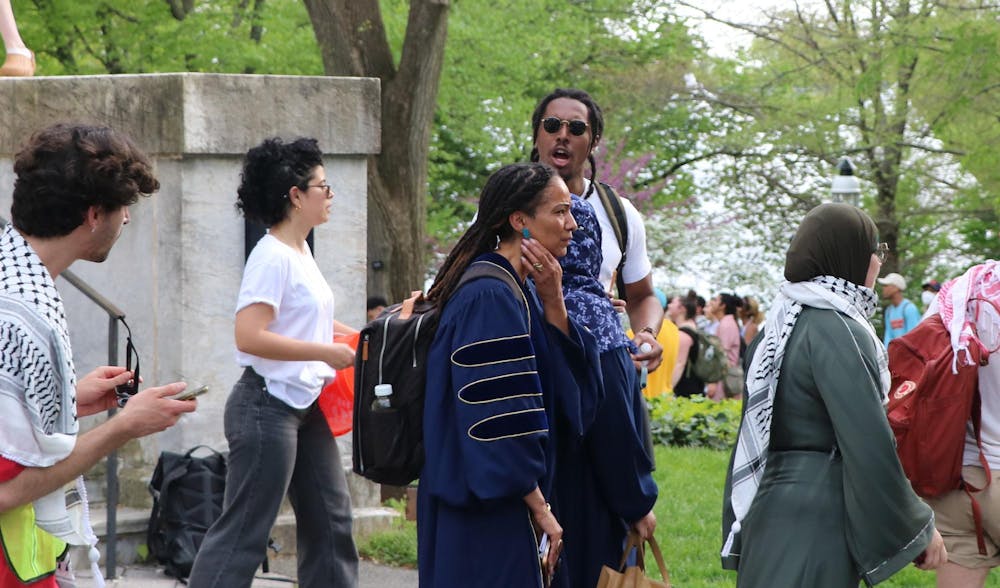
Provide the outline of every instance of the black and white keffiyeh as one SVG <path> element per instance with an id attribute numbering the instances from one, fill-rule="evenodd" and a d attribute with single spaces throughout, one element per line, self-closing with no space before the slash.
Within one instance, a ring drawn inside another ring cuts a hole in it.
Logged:
<path id="1" fill-rule="evenodd" d="M 8 224 L 0 234 L 0 346 L 4 350 L 0 355 L 0 410 L 4 423 L 0 430 L 0 455 L 29 467 L 48 467 L 64 458 L 72 451 L 78 431 L 75 406 L 75 375 L 70 340 L 62 300 L 49 273 L 38 256 L 12 225 Z"/>
<path id="2" fill-rule="evenodd" d="M 763 338 L 755 351 L 746 378 L 745 413 L 738 436 L 731 477 L 731 502 L 735 517 L 722 551 L 723 558 L 729 556 L 735 537 L 740 531 L 742 521 L 754 499 L 767 462 L 773 403 L 787 343 L 804 306 L 839 311 L 863 326 L 870 336 L 879 355 L 880 388 L 884 404 L 890 385 L 887 355 L 869 320 L 877 308 L 878 298 L 872 289 L 857 285 L 847 280 L 830 276 L 819 276 L 805 282 L 784 283 L 774 301 L 766 321 Z"/>
<path id="3" fill-rule="evenodd" d="M 73 450 L 79 429 L 76 413 L 76 380 L 70 339 L 62 300 L 50 274 L 32 247 L 10 223 L 0 233 L 0 456 L 28 467 L 49 467 L 66 458 Z M 96 585 L 103 586 L 103 579 L 97 566 L 96 538 L 90 525 L 85 488 L 81 477 L 73 484 L 36 500 L 34 504 L 36 523 L 42 529 L 70 544 L 92 546 L 89 555 Z"/>

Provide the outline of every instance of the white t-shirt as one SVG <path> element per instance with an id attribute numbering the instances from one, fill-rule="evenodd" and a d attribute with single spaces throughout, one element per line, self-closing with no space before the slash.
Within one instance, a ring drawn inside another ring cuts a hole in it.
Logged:
<path id="1" fill-rule="evenodd" d="M 626 218 L 628 230 L 626 261 L 622 271 L 622 278 L 626 284 L 638 282 L 648 275 L 652 268 L 646 249 L 646 236 L 643 218 L 628 198 L 620 198 Z M 621 259 L 621 250 L 612 223 L 595 188 L 593 192 L 586 200 L 595 211 L 602 233 L 602 249 L 603 259 L 599 279 L 605 290 L 610 289 L 612 276 Z M 583 194 L 587 194 L 591 182 L 584 177 Z"/>
<path id="2" fill-rule="evenodd" d="M 257 243 L 246 262 L 235 312 L 255 303 L 264 303 L 274 308 L 275 318 L 268 326 L 268 331 L 303 341 L 333 343 L 334 295 L 311 254 L 298 252 L 267 233 Z M 325 384 L 335 378 L 336 371 L 323 361 L 287 361 L 266 359 L 236 350 L 236 358 L 239 365 L 251 367 L 265 379 L 269 393 L 295 409 L 307 408 L 316 400 Z"/>
<path id="3" fill-rule="evenodd" d="M 984 455 L 995 475 L 1000 474 L 1000 352 L 991 355 L 989 364 L 979 368 L 979 384 L 982 402 L 981 413 L 981 436 Z M 974 438 L 971 434 L 967 434 L 963 459 L 964 465 L 980 466 L 977 447 Z"/>
<path id="4" fill-rule="evenodd" d="M 984 455 L 994 473 L 1000 473 L 1000 349 L 990 355 L 988 365 L 979 368 L 978 376 L 981 399 L 981 437 Z M 976 321 L 976 330 L 983 344 L 990 350 L 996 349 L 1000 343 L 1000 318 L 990 304 L 980 303 L 979 315 Z M 967 433 L 962 464 L 979 466 L 978 449 L 973 434 Z M 937 299 L 930 306 L 936 313 L 938 309 Z"/>

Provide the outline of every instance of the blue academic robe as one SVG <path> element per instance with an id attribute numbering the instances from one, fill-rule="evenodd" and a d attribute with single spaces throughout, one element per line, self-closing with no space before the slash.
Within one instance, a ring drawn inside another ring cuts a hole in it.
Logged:
<path id="1" fill-rule="evenodd" d="M 572 213 L 578 224 L 566 256 L 561 259 L 564 295 L 569 317 L 597 335 L 604 389 L 596 410 L 596 415 L 582 439 L 562 438 L 558 450 L 559 471 L 555 492 L 559 516 L 565 535 L 563 561 L 554 583 L 561 587 L 591 587 L 596 585 L 602 565 L 616 567 L 620 560 L 629 525 L 649 512 L 657 499 L 658 489 L 652 477 L 653 458 L 645 448 L 643 419 L 646 406 L 629 352 L 633 346 L 624 333 L 617 314 L 597 279 L 602 260 L 600 227 L 590 204 L 573 195 Z"/>
<path id="2" fill-rule="evenodd" d="M 429 355 L 424 418 L 425 465 L 420 477 L 418 499 L 418 561 L 421 587 L 447 588 L 492 587 L 501 588 L 542 586 L 535 532 L 524 497 L 537 486 L 551 500 L 558 437 L 566 436 L 578 442 L 590 417 L 583 414 L 600 392 L 599 362 L 593 337 L 571 323 L 568 337 L 544 320 L 543 310 L 530 284 L 521 285 L 528 303 L 498 279 L 481 278 L 465 284 L 447 302 Z M 477 258 L 495 263 L 517 275 L 505 259 L 493 253 Z"/>

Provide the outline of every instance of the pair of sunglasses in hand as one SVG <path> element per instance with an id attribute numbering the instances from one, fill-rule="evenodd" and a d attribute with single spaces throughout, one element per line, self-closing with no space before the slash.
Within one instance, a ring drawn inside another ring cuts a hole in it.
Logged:
<path id="1" fill-rule="evenodd" d="M 120 408 L 125 406 L 127 400 L 138 392 L 140 379 L 140 372 L 139 357 L 132 340 L 131 330 L 123 317 L 117 317 L 125 327 L 127 333 L 126 346 L 126 369 L 133 373 L 133 378 L 125 384 L 122 384 L 116 387 L 117 404 Z"/>

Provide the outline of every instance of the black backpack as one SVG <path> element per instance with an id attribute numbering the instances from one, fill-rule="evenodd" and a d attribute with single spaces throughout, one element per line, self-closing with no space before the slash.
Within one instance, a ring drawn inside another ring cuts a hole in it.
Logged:
<path id="1" fill-rule="evenodd" d="M 355 365 L 353 431 L 353 472 L 377 483 L 400 486 L 408 484 L 417 478 L 424 463 L 423 424 L 427 356 L 438 326 L 440 309 L 420 296 L 389 307 L 361 330 Z M 514 276 L 500 266 L 490 262 L 475 262 L 465 271 L 456 289 L 475 279 L 489 277 L 501 280 L 519 297 L 524 296 Z M 391 384 L 390 408 L 374 408 L 375 387 L 380 384 Z"/>
<path id="2" fill-rule="evenodd" d="M 197 446 L 183 454 L 165 451 L 161 453 L 149 485 L 154 502 L 147 532 L 147 545 L 151 557 L 164 566 L 167 575 L 183 580 L 189 576 L 197 552 L 208 529 L 220 515 L 222 510 L 227 466 L 225 456 L 205 446 Z M 191 454 L 201 448 L 207 449 L 211 453 L 204 457 L 196 457 Z"/>

